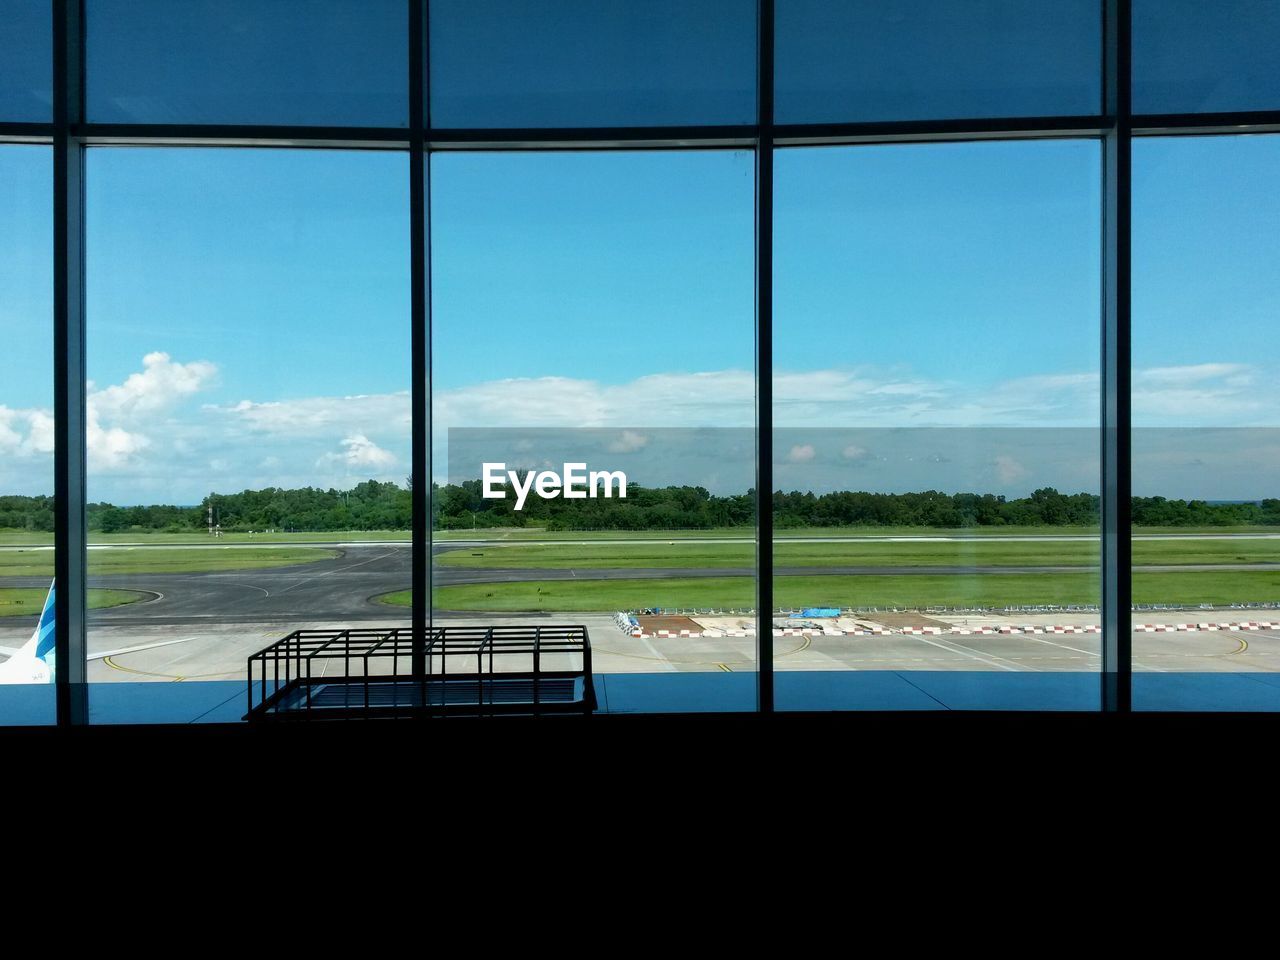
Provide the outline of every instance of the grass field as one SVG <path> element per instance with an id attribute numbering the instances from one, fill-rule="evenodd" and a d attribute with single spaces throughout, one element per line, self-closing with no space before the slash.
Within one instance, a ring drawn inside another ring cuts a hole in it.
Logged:
<path id="1" fill-rule="evenodd" d="M 124 548 L 89 552 L 89 575 L 159 573 L 185 573 L 268 568 L 310 563 L 339 556 L 336 550 L 313 548 L 268 548 L 261 550 L 246 548 L 225 550 L 213 547 L 176 550 L 170 549 Z M 52 550 L 0 551 L 0 576 L 54 576 L 54 554 Z"/>
<path id="2" fill-rule="evenodd" d="M 752 526 L 704 529 L 656 530 L 549 531 L 539 528 L 521 528 L 436 531 L 434 536 L 437 541 L 476 540 L 500 542 L 517 542 L 527 540 L 564 541 L 601 540 L 624 540 L 720 539 L 729 538 L 751 541 L 756 534 Z M 788 528 L 775 531 L 775 539 L 823 537 L 859 538 L 893 536 L 979 536 L 1001 535 L 1048 536 L 1097 535 L 1097 527 L 1007 527 L 955 528 L 851 526 L 841 527 Z"/>
<path id="3" fill-rule="evenodd" d="M 23 616 L 38 617 L 43 607 L 47 592 L 43 589 L 0 588 L 0 617 L 19 617 Z M 88 593 L 88 609 L 100 609 L 119 606 L 145 599 L 146 595 L 131 591 L 90 589 Z"/>
<path id="4" fill-rule="evenodd" d="M 928 576 L 788 576 L 775 579 L 775 599 L 779 607 L 821 606 L 922 608 L 930 606 L 967 606 L 996 607 L 1042 604 L 1096 604 L 1099 600 L 1098 577 L 1093 573 L 1036 575 Z M 674 608 L 749 607 L 754 604 L 754 585 L 750 577 L 689 579 L 536 581 L 517 583 L 462 585 L 435 588 L 434 607 L 448 610 L 601 612 L 652 607 Z M 1224 604 L 1280 600 L 1280 571 L 1253 572 L 1139 573 L 1132 577 L 1135 603 Z M 383 602 L 407 606 L 411 601 L 410 591 L 383 596 Z"/>
<path id="5" fill-rule="evenodd" d="M 282 543 L 409 541 L 412 535 L 408 530 L 271 533 L 227 533 L 216 542 L 198 530 L 180 533 L 130 531 L 110 534 L 89 533 L 90 544 L 136 543 L 141 544 Z M 755 536 L 752 528 L 735 527 L 700 530 L 604 531 L 547 531 L 540 528 L 513 528 L 437 531 L 432 535 L 437 542 L 466 541 L 519 542 L 529 540 L 568 541 L 607 540 L 611 539 L 650 540 L 735 538 L 750 541 Z M 1065 526 L 948 528 L 866 526 L 798 528 L 775 531 L 775 540 L 811 537 L 836 537 L 854 539 L 873 537 L 964 537 L 1035 536 L 1052 537 L 1097 535 L 1097 527 L 1069 527 Z M 1280 528 L 1263 526 L 1231 527 L 1138 527 L 1134 531 L 1137 536 L 1180 535 L 1280 534 Z M 0 528 L 0 545 L 52 545 L 53 534 Z"/>
<path id="6" fill-rule="evenodd" d="M 1019 526 L 951 528 L 876 526 L 789 528 L 775 530 L 775 540 L 812 537 L 836 537 L 854 539 L 873 537 L 974 537 L 1031 536 L 1042 537 L 1095 536 L 1099 533 L 1097 526 Z M 731 527 L 700 530 L 590 531 L 548 531 L 537 528 L 525 528 L 436 531 L 433 536 L 437 541 L 478 540 L 505 542 L 528 540 L 563 540 L 574 541 L 610 539 L 654 540 L 736 538 L 750 540 L 754 538 L 754 528 Z M 1219 526 L 1199 527 L 1134 527 L 1134 535 L 1196 535 L 1265 534 L 1280 535 L 1280 528 L 1274 526 L 1247 525 L 1230 527 Z"/>
<path id="7" fill-rule="evenodd" d="M 872 542 L 854 540 L 822 543 L 778 543 L 773 550 L 775 566 L 1062 566 L 1066 565 L 1095 566 L 1099 563 L 1098 543 L 1085 541 L 997 542 L 968 541 Z M 435 563 L 448 567 L 473 568 L 611 569 L 681 567 L 690 568 L 745 567 L 754 563 L 754 547 L 750 544 L 645 541 L 632 544 L 563 543 L 551 546 L 526 544 L 476 549 L 465 548 L 438 554 Z M 1133 543 L 1135 565 L 1156 565 L 1280 562 L 1280 540 L 1152 540 Z"/>
<path id="8" fill-rule="evenodd" d="M 179 533 L 151 532 L 130 532 L 106 534 L 90 532 L 89 543 L 94 545 L 123 544 L 151 544 L 162 545 L 185 544 L 204 546 L 220 544 L 265 543 L 351 542 L 410 541 L 411 533 L 407 531 L 384 531 L 265 533 L 227 533 L 216 540 L 199 531 Z M 0 530 L 0 546 L 17 545 L 53 545 L 52 533 L 38 533 L 15 530 Z"/>

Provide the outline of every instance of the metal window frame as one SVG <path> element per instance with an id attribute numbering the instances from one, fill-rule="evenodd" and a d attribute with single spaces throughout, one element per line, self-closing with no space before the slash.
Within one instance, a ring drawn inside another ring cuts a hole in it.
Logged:
<path id="1" fill-rule="evenodd" d="M 82 116 L 83 102 L 81 3 L 77 0 L 53 0 L 54 105 L 53 144 L 53 228 L 55 443 L 55 613 L 57 628 L 55 650 L 56 719 L 59 727 L 88 724 L 87 648 L 86 359 L 84 300 L 84 147 L 72 130 Z"/>
<path id="2" fill-rule="evenodd" d="M 1132 710 L 1131 469 L 1131 328 L 1130 295 L 1131 153 L 1132 134 L 1130 56 L 1131 0 L 1104 0 L 1104 113 L 1110 120 L 1103 137 L 1102 216 L 1102 291 L 1100 345 L 1101 584 L 1102 630 L 1101 708 L 1105 712 L 1127 713 Z"/>
<path id="3" fill-rule="evenodd" d="M 1070 138 L 1098 140 L 1102 146 L 1102 241 L 1100 439 L 1101 448 L 1103 651 L 1099 703 L 1101 711 L 1124 713 L 1132 710 L 1130 604 L 1131 378 L 1130 255 L 1131 148 L 1133 137 L 1280 133 L 1280 110 L 1201 114 L 1131 114 L 1131 0 L 1101 0 L 1103 96 L 1099 115 L 812 124 L 776 124 L 773 112 L 774 0 L 757 0 L 756 123 L 747 125 L 477 129 L 432 128 L 430 121 L 429 0 L 406 0 L 410 114 L 405 128 L 179 124 L 95 124 L 84 119 L 84 0 L 50 0 L 53 18 L 53 117 L 50 123 L 0 122 L 0 143 L 42 143 L 53 147 L 55 471 L 56 612 L 58 625 L 56 697 L 59 726 L 87 724 L 86 421 L 84 276 L 84 149 L 96 145 L 329 148 L 409 151 L 410 164 L 413 529 L 413 673 L 425 677 L 425 639 L 431 626 L 431 331 L 430 158 L 435 151 L 482 151 L 751 149 L 755 158 L 755 291 L 757 543 L 757 710 L 774 709 L 771 615 L 773 603 L 772 512 L 772 288 L 773 164 L 776 149 L 826 145 Z"/>

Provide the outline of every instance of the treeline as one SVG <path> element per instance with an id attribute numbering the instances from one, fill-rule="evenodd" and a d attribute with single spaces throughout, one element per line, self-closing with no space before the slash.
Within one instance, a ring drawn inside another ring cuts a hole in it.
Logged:
<path id="1" fill-rule="evenodd" d="M 516 497 L 513 488 L 507 484 L 505 499 L 484 499 L 480 480 L 442 486 L 433 485 L 433 521 L 436 529 L 455 529 L 501 527 L 539 527 L 551 530 L 608 530 L 697 529 L 740 526 L 754 523 L 754 492 L 739 495 L 713 496 L 703 487 L 681 486 L 647 488 L 629 481 L 626 498 L 544 499 L 531 492 L 520 511 L 515 510 Z"/>
<path id="2" fill-rule="evenodd" d="M 97 502 L 87 505 L 89 529 L 94 532 L 186 532 L 207 529 L 210 514 L 223 531 L 325 532 L 410 529 L 412 521 L 411 489 L 370 480 L 347 490 L 269 488 L 232 494 L 211 494 L 198 506 L 118 506 Z M 442 529 L 533 527 L 554 530 L 608 530 L 705 529 L 752 525 L 754 521 L 754 492 L 720 497 L 697 485 L 649 488 L 629 482 L 627 499 L 550 499 L 531 495 L 519 512 L 511 489 L 505 499 L 483 499 L 480 480 L 432 487 L 433 528 Z M 776 528 L 882 526 L 950 528 L 1018 526 L 1091 526 L 1099 520 L 1099 497 L 1087 493 L 1067 494 L 1045 487 L 1022 499 L 986 494 L 948 494 L 932 491 L 906 494 L 777 492 L 772 496 Z M 1173 500 L 1160 497 L 1134 497 L 1131 504 L 1135 526 L 1201 526 L 1280 525 L 1280 498 L 1242 503 Z M 0 496 L 0 529 L 52 532 L 54 524 L 53 497 Z"/>
<path id="3" fill-rule="evenodd" d="M 52 532 L 54 528 L 54 498 L 49 496 L 38 496 L 34 497 L 8 495 L 0 497 L 0 529 L 11 529 L 41 532 Z"/>
<path id="4" fill-rule="evenodd" d="M 522 511 L 515 512 L 512 492 L 503 500 L 482 499 L 479 480 L 435 489 L 435 527 L 444 529 L 535 526 L 553 530 L 703 529 L 747 525 L 754 523 L 754 490 L 742 495 L 717 496 L 700 487 L 645 488 L 630 482 L 627 499 L 545 500 L 530 495 Z M 1084 493 L 1066 494 L 1044 487 L 1021 499 L 987 494 L 926 492 L 893 494 L 842 491 L 823 494 L 778 491 L 772 496 L 775 528 L 868 526 L 953 528 L 1016 526 L 1090 526 L 1099 523 L 1099 497 Z M 1224 526 L 1280 523 L 1280 498 L 1240 504 L 1227 504 L 1137 497 L 1131 501 L 1136 525 L 1183 526 Z"/>
<path id="5" fill-rule="evenodd" d="M 395 484 L 370 480 L 345 491 L 319 488 L 246 490 L 235 494 L 211 494 L 195 507 L 165 506 L 140 506 L 120 507 L 105 503 L 92 503 L 87 506 L 88 529 L 101 533 L 136 532 L 182 532 L 207 529 L 211 518 L 223 532 L 273 531 L 282 532 L 399 530 L 412 527 L 411 491 Z"/>

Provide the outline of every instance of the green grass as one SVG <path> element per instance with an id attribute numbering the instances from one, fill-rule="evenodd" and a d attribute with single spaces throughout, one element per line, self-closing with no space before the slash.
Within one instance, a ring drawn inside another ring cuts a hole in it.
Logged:
<path id="1" fill-rule="evenodd" d="M 1090 573 L 956 576 L 786 576 L 775 580 L 776 603 L 783 607 L 819 606 L 924 608 L 930 606 L 976 606 L 1096 604 L 1099 599 L 1098 577 Z M 604 612 L 650 607 L 676 608 L 749 607 L 754 604 L 753 581 L 748 577 L 721 578 L 535 582 L 446 586 L 434 590 L 434 606 L 440 609 L 490 611 Z M 1224 604 L 1280 600 L 1280 571 L 1257 572 L 1136 574 L 1132 580 L 1136 603 Z M 382 596 L 383 602 L 404 606 L 412 603 L 410 590 Z"/>
<path id="2" fill-rule="evenodd" d="M 46 589 L 0 588 L 0 617 L 38 617 L 43 607 L 47 592 Z M 93 610 L 119 606 L 145 599 L 147 595 L 131 591 L 90 589 L 88 593 L 88 607 Z"/>
<path id="3" fill-rule="evenodd" d="M 434 531 L 435 541 L 480 540 L 496 542 L 549 541 L 711 539 L 732 538 L 750 541 L 755 533 L 749 526 L 700 530 L 592 531 L 548 531 L 541 528 L 502 528 Z M 181 533 L 134 531 L 107 534 L 90 532 L 90 544 L 138 543 L 143 544 L 282 543 L 393 541 L 409 541 L 412 533 L 407 530 L 274 533 L 227 533 L 215 542 L 199 529 Z M 871 537 L 972 537 L 1029 536 L 1052 537 L 1097 535 L 1097 527 L 1061 526 L 1022 526 L 957 528 L 897 527 L 842 527 L 789 528 L 775 531 L 776 540 L 823 536 L 856 540 Z M 1137 536 L 1260 533 L 1280 534 L 1280 528 L 1268 526 L 1207 527 L 1135 527 Z M 53 534 L 0 528 L 0 545 L 52 545 Z"/>
<path id="4" fill-rule="evenodd" d="M 90 532 L 89 544 L 147 544 L 166 545 L 187 544 L 201 546 L 211 546 L 220 544 L 257 543 L 357 542 L 372 541 L 410 541 L 411 531 L 300 532 L 296 533 L 227 533 L 215 540 L 202 531 L 193 530 L 179 533 L 137 531 L 107 534 Z M 14 530 L 0 530 L 0 546 L 15 545 L 52 545 L 53 534 Z"/>
<path id="5" fill-rule="evenodd" d="M 1047 577 L 1018 575 L 988 577 L 922 576 L 896 577 L 889 576 L 857 577 L 812 576 L 780 577 L 775 580 L 775 602 L 780 606 L 873 606 L 922 607 L 934 605 L 987 605 L 1097 602 L 1096 578 L 1086 574 Z M 435 607 L 448 610 L 603 612 L 651 607 L 674 608 L 748 608 L 754 606 L 754 584 L 750 577 L 727 578 L 665 579 L 622 581 L 555 581 L 438 587 L 435 592 Z"/>
<path id="6" fill-rule="evenodd" d="M 854 539 L 870 537 L 975 537 L 1028 536 L 1049 537 L 1098 535 L 1097 526 L 1002 526 L 959 528 L 942 528 L 899 526 L 848 526 L 838 527 L 787 528 L 775 530 L 775 540 L 821 536 Z M 437 541 L 474 540 L 505 542 L 529 540 L 574 541 L 611 539 L 648 540 L 736 538 L 751 540 L 755 531 L 748 526 L 699 530 L 591 531 L 549 531 L 539 528 L 514 528 L 436 531 L 433 536 Z M 1235 526 L 1137 527 L 1133 532 L 1139 536 L 1164 535 L 1227 535 L 1247 533 L 1280 535 L 1280 527 L 1260 525 Z"/>
<path id="7" fill-rule="evenodd" d="M 437 541 L 479 540 L 496 542 L 622 540 L 721 539 L 730 538 L 751 541 L 754 537 L 754 527 L 728 527 L 690 530 L 640 530 L 548 531 L 541 528 L 514 528 L 437 531 L 433 534 Z M 993 535 L 1062 536 L 1097 534 L 1096 528 L 1082 527 L 1021 527 L 946 529 L 919 527 L 833 527 L 791 528 L 775 530 L 775 539 L 801 538 L 818 536 L 856 539 L 868 537 L 899 536 L 989 536 Z"/>
<path id="8" fill-rule="evenodd" d="M 315 548 L 246 548 L 224 549 L 214 547 L 183 549 L 161 548 L 122 548 L 89 552 L 89 575 L 160 573 L 186 573 L 268 568 L 311 563 L 336 557 L 338 551 Z M 0 551 L 0 576 L 52 576 L 54 571 L 54 552 L 50 550 Z"/>
<path id="9" fill-rule="evenodd" d="M 774 550 L 775 565 L 796 567 L 837 565 L 860 566 L 1096 566 L 1099 561 L 1098 543 L 1085 541 L 995 542 L 970 541 L 872 542 L 854 540 L 825 543 L 777 543 Z M 641 541 L 634 544 L 565 543 L 554 545 L 519 544 L 486 548 L 464 548 L 439 554 L 435 562 L 444 567 L 476 568 L 609 569 L 648 568 L 720 568 L 752 566 L 755 558 L 752 544 Z M 1280 540 L 1160 540 L 1134 542 L 1134 562 L 1139 565 L 1210 564 L 1280 562 Z"/>

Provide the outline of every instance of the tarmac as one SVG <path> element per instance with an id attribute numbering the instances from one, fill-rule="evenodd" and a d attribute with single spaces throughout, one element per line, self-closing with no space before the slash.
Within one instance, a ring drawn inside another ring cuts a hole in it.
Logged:
<path id="1" fill-rule="evenodd" d="M 266 569 L 175 574 L 160 573 L 90 577 L 90 586 L 138 591 L 147 598 L 135 604 L 90 612 L 89 681 L 183 682 L 226 681 L 243 689 L 247 657 L 296 629 L 409 625 L 409 610 L 380 603 L 375 598 L 410 586 L 411 550 L 409 543 L 341 544 L 339 557 L 310 564 Z M 774 639 L 774 668 L 779 673 L 813 674 L 805 696 L 823 702 L 810 686 L 829 673 L 883 673 L 917 686 L 922 678 L 984 674 L 983 684 L 1000 674 L 1075 674 L 1070 702 L 1093 697 L 1102 661 L 1098 634 L 978 633 L 977 627 L 1017 624 L 1097 624 L 1098 613 L 929 615 L 952 627 L 974 628 L 971 634 L 916 635 L 901 633 L 833 636 L 813 627 Z M 591 636 L 595 672 L 602 675 L 753 674 L 757 668 L 755 636 L 634 637 L 617 626 L 613 614 L 492 614 L 435 612 L 435 621 L 453 624 L 569 623 L 586 625 Z M 1280 630 L 1134 632 L 1133 667 L 1135 674 L 1167 674 L 1171 683 L 1184 675 L 1251 674 L 1280 692 Z M 751 575 L 752 570 L 658 570 L 472 569 L 436 567 L 435 585 L 550 579 L 677 577 Z M 1011 568 L 805 567 L 794 572 L 819 575 L 1012 572 Z M 1135 613 L 1135 623 L 1175 623 L 1214 619 L 1280 619 L 1280 612 L 1162 612 Z M 0 620 L 0 646 L 19 646 L 30 635 L 31 623 Z M 0 586 L 46 587 L 47 577 L 0 579 Z M 974 703 L 983 702 L 975 687 L 950 688 L 970 691 Z M 439 544 L 440 549 L 459 549 L 461 544 Z"/>

